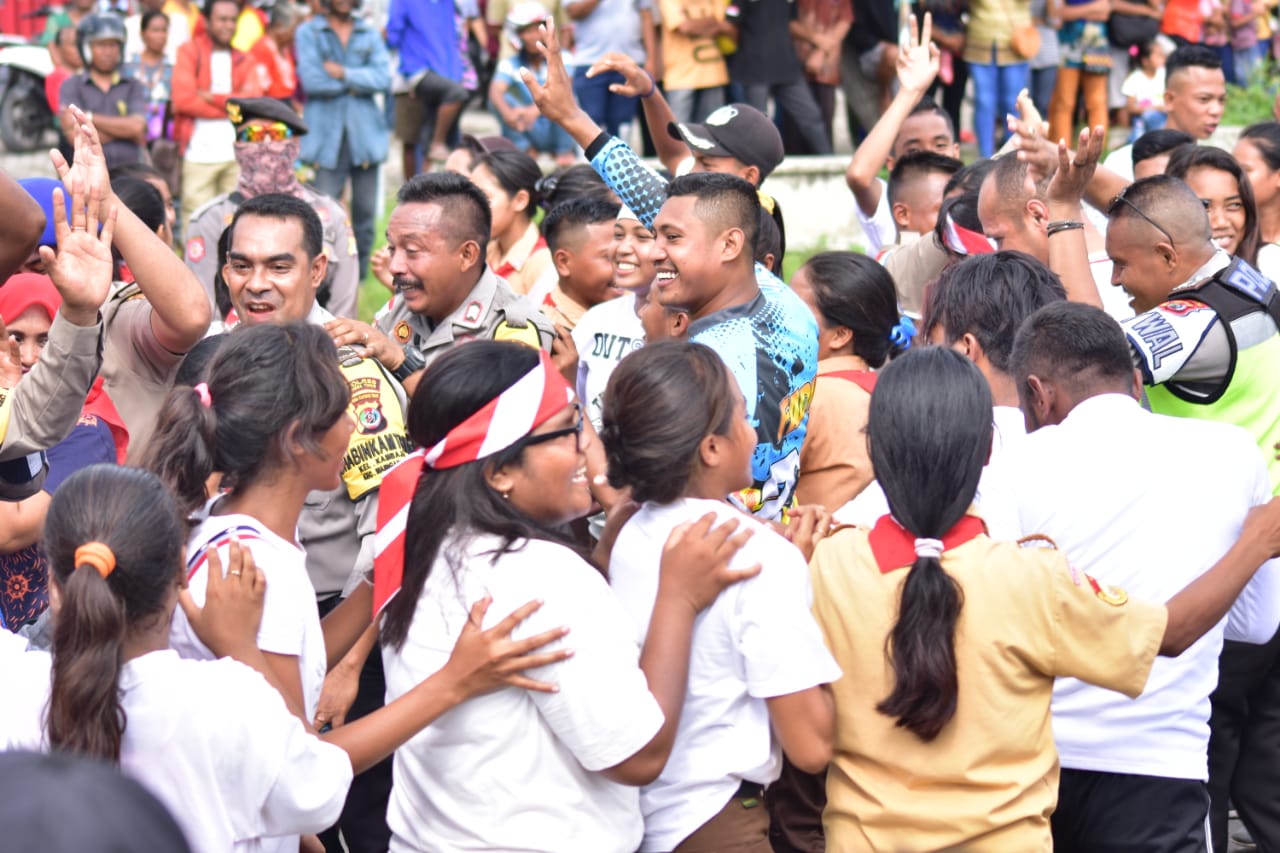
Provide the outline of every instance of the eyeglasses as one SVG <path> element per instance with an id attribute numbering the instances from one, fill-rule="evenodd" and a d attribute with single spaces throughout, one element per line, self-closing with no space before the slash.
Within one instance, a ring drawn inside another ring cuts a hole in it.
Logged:
<path id="1" fill-rule="evenodd" d="M 1171 246 L 1176 244 L 1169 232 L 1133 203 L 1125 197 L 1126 190 L 1117 195 L 1110 206 L 1108 212 L 1109 216 L 1114 215 L 1116 208 L 1121 204 L 1125 205 L 1140 217 L 1157 230 L 1166 238 Z"/>
<path id="2" fill-rule="evenodd" d="M 237 134 L 238 141 L 254 143 L 266 141 L 284 141 L 293 137 L 293 129 L 283 122 L 277 121 L 263 124 L 247 124 L 238 129 Z"/>
<path id="3" fill-rule="evenodd" d="M 575 435 L 575 448 L 581 451 L 581 437 L 584 430 L 584 411 L 581 403 L 574 403 L 575 421 L 574 426 L 539 434 L 532 434 L 522 439 L 522 444 L 526 447 L 547 442 L 570 435 Z"/>

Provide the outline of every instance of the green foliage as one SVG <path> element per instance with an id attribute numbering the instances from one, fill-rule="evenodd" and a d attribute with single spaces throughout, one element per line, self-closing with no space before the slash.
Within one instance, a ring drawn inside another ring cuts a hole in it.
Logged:
<path id="1" fill-rule="evenodd" d="M 1261 76 L 1256 76 L 1247 87 L 1228 85 L 1225 111 L 1222 120 L 1222 125 L 1246 126 L 1257 122 L 1271 120 L 1274 97 L 1274 82 Z"/>

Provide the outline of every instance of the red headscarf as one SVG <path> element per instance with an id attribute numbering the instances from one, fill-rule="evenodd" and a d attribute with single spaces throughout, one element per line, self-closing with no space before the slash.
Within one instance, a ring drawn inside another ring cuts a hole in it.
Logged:
<path id="1" fill-rule="evenodd" d="M 21 273 L 12 276 L 0 285 L 0 319 L 7 320 L 16 319 L 32 307 L 40 307 L 49 318 L 51 322 L 61 304 L 61 296 L 48 276 L 31 273 Z M 103 381 L 100 376 L 94 382 L 88 394 L 82 410 L 82 417 L 95 417 L 107 424 L 112 434 L 118 462 L 124 464 L 128 445 L 128 432 L 116 408 L 104 389 Z"/>

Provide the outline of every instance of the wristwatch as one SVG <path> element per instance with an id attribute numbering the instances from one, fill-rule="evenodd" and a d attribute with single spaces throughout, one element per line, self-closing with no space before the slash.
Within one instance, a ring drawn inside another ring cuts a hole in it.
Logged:
<path id="1" fill-rule="evenodd" d="M 402 362 L 392 373 L 393 377 L 403 383 L 407 378 L 425 367 L 425 360 L 421 353 L 411 347 L 403 347 L 404 358 Z"/>

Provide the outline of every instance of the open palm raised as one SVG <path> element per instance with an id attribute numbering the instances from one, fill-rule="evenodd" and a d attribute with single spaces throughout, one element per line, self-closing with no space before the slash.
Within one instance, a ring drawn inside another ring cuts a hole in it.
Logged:
<path id="1" fill-rule="evenodd" d="M 54 191 L 54 219 L 57 250 L 42 245 L 40 253 L 46 269 L 63 300 L 61 311 L 67 320 L 77 325 L 90 326 L 96 323 L 99 309 L 106 299 L 112 283 L 114 266 L 111 250 L 111 244 L 117 212 L 113 205 L 108 207 L 106 218 L 99 229 L 99 211 L 103 205 L 102 189 L 97 187 L 91 194 L 80 178 L 77 174 L 72 181 L 70 212 L 63 190 Z"/>

